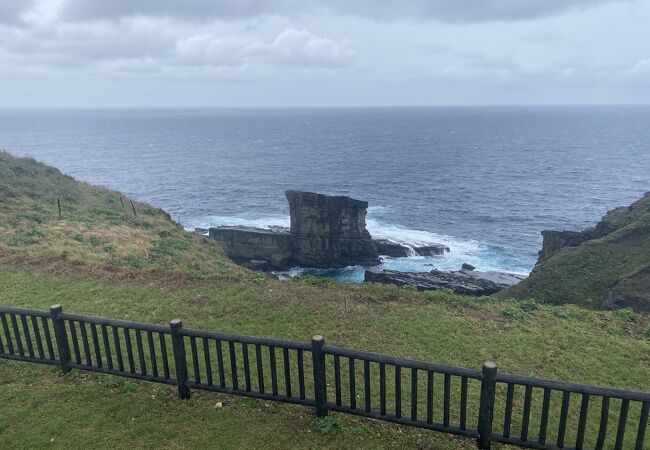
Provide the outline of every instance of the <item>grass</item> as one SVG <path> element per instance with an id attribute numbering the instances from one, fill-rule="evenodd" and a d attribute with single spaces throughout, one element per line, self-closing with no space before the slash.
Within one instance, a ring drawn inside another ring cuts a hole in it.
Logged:
<path id="1" fill-rule="evenodd" d="M 214 241 L 186 232 L 163 211 L 146 204 L 129 199 L 119 192 L 78 182 L 54 169 L 28 158 L 17 158 L 0 151 L 0 260 L 14 264 L 45 266 L 56 266 L 62 262 L 74 264 L 74 272 L 98 270 L 119 274 L 122 269 L 149 269 L 150 275 L 167 271 L 189 278 L 212 277 L 237 277 L 245 273 L 226 258 Z M 61 217 L 58 211 L 61 204 Z"/>
<path id="2" fill-rule="evenodd" d="M 44 165 L 0 153 L 0 304 L 45 309 L 60 302 L 67 311 L 161 324 L 180 317 L 186 327 L 307 341 L 313 334 L 323 334 L 329 344 L 478 369 L 485 360 L 496 360 L 500 371 L 646 391 L 650 374 L 650 317 L 641 313 L 590 311 L 575 305 L 559 306 L 505 299 L 464 297 L 441 291 L 423 293 L 387 285 L 347 285 L 306 277 L 280 282 L 232 265 L 212 241 L 185 232 L 160 210 L 134 201 L 138 216 L 121 209 L 120 193 L 79 183 Z M 5 448 L 57 447 L 210 448 L 474 448 L 474 443 L 467 439 L 343 415 L 315 424 L 312 409 L 196 391 L 189 401 L 179 401 L 171 387 L 76 371 L 64 377 L 51 367 L 1 360 L 0 369 L 0 435 Z M 60 220 L 55 198 L 66 199 Z M 630 418 L 638 417 L 638 412 L 631 409 Z M 520 398 L 514 405 L 521 412 Z"/>
<path id="3" fill-rule="evenodd" d="M 618 208 L 605 215 L 602 223 L 615 231 L 602 238 L 589 241 L 577 247 L 564 249 L 543 263 L 529 278 L 514 286 L 499 293 L 498 296 L 523 298 L 532 297 L 547 303 L 560 304 L 572 303 L 595 309 L 600 308 L 604 301 L 614 292 L 634 303 L 642 310 L 650 309 L 650 204 L 650 195 L 647 195 L 628 208 Z"/>
<path id="4" fill-rule="evenodd" d="M 649 317 L 637 314 L 632 321 L 626 314 L 590 311 L 576 307 L 559 308 L 544 305 L 522 309 L 519 302 L 458 297 L 442 292 L 416 293 L 385 285 L 351 286 L 327 282 L 314 285 L 298 281 L 280 282 L 272 280 L 218 284 L 204 279 L 179 288 L 134 281 L 115 282 L 100 279 L 75 282 L 4 266 L 0 268 L 0 303 L 45 309 L 56 300 L 69 311 L 164 324 L 174 317 L 182 318 L 185 326 L 246 334 L 306 340 L 313 334 L 324 334 L 328 343 L 411 358 L 476 368 L 486 360 L 497 361 L 499 370 L 584 383 L 644 390 L 650 377 L 650 341 L 644 336 Z M 0 390 L 0 401 L 11 406 L 0 414 L 4 438 L 18 446 L 28 431 L 32 436 L 48 435 L 65 444 L 70 438 L 93 445 L 111 439 L 117 428 L 138 449 L 166 441 L 167 428 L 189 422 L 194 433 L 206 433 L 191 439 L 221 439 L 220 427 L 204 417 L 227 416 L 226 422 L 241 431 L 229 441 L 216 440 L 214 445 L 258 446 L 249 435 L 261 422 L 270 421 L 268 429 L 289 430 L 290 438 L 274 431 L 269 439 L 272 446 L 296 445 L 300 448 L 317 447 L 323 438 L 315 433 L 311 409 L 271 404 L 277 414 L 269 417 L 268 407 L 248 410 L 246 401 L 228 397 L 231 406 L 215 411 L 214 404 L 225 396 L 197 392 L 190 403 L 196 410 L 177 400 L 169 388 L 125 381 L 106 376 L 82 374 L 72 379 L 58 376 L 50 369 L 27 364 L 1 363 L 0 376 L 5 381 Z M 471 447 L 471 441 L 460 441 L 441 435 L 340 416 L 346 430 L 326 434 L 329 445 L 336 448 L 356 445 L 358 434 L 350 441 L 351 429 L 365 425 L 376 439 L 362 435 L 368 448 L 452 448 Z M 133 391 L 101 389 L 103 383 L 133 383 L 136 387 Z M 79 408 L 79 419 L 70 427 L 60 408 Z M 143 421 L 157 430 L 143 431 L 127 420 L 144 414 Z M 168 399 L 152 402 L 150 396 L 168 390 Z M 522 313 L 515 318 L 504 313 L 516 307 Z M 107 419 L 111 423 L 121 417 L 113 426 L 104 426 Z M 619 330 L 614 334 L 607 330 L 613 326 Z M 64 427 L 59 433 L 53 423 Z M 25 422 L 25 414 L 33 419 Z"/>

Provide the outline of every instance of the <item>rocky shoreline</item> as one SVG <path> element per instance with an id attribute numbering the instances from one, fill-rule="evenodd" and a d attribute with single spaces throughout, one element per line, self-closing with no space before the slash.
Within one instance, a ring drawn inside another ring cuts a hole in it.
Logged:
<path id="1" fill-rule="evenodd" d="M 411 286 L 419 290 L 438 289 L 450 289 L 457 293 L 469 295 L 489 295 L 523 280 L 523 276 L 497 272 L 485 272 L 475 271 L 473 266 L 464 264 L 461 270 L 446 272 L 435 270 L 420 273 L 389 270 L 377 271 L 383 257 L 398 258 L 417 256 L 441 256 L 451 251 L 447 245 L 434 243 L 413 246 L 387 239 L 374 239 L 367 230 L 365 220 L 368 203 L 345 196 L 334 196 L 298 191 L 286 191 L 286 195 L 290 208 L 291 224 L 289 228 L 276 226 L 263 229 L 243 226 L 223 226 L 206 229 L 195 229 L 197 233 L 206 234 L 218 241 L 225 252 L 236 263 L 253 270 L 262 271 L 272 276 L 296 267 L 323 268 L 342 268 L 352 266 L 371 268 L 365 271 L 364 281 Z"/>
<path id="2" fill-rule="evenodd" d="M 526 276 L 493 271 L 481 272 L 465 268 L 455 271 L 446 272 L 433 269 L 429 272 L 402 272 L 391 270 L 384 270 L 380 272 L 365 270 L 364 282 L 375 282 L 393 284 L 399 286 L 410 286 L 418 290 L 430 290 L 449 289 L 459 294 L 475 296 L 491 295 L 503 289 L 511 286 L 523 280 Z"/>

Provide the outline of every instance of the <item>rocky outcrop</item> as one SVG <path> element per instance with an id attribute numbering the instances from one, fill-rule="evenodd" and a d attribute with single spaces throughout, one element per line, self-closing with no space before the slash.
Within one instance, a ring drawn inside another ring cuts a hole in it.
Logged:
<path id="1" fill-rule="evenodd" d="M 627 207 L 619 207 L 608 212 L 595 227 L 580 231 L 543 231 L 543 243 L 538 262 L 527 280 L 500 293 L 502 297 L 531 298 L 544 302 L 559 304 L 573 303 L 592 308 L 613 308 L 630 307 L 639 312 L 650 312 L 650 226 L 650 192 Z"/>
<path id="2" fill-rule="evenodd" d="M 624 219 L 633 207 L 628 208 L 626 207 L 617 208 L 611 211 L 594 227 L 579 231 L 542 230 L 541 232 L 543 239 L 542 248 L 538 253 L 538 265 L 549 259 L 564 248 L 571 247 L 577 247 L 588 241 L 605 237 L 620 228 L 625 223 Z"/>
<path id="3" fill-rule="evenodd" d="M 418 256 L 437 256 L 442 255 L 446 252 L 450 252 L 450 248 L 448 246 L 440 244 L 428 244 L 422 245 L 412 247 L 412 248 Z"/>
<path id="4" fill-rule="evenodd" d="M 448 246 L 441 244 L 430 244 L 412 247 L 404 244 L 384 239 L 375 239 L 374 242 L 377 247 L 378 254 L 382 256 L 398 257 L 419 256 L 438 256 L 450 251 Z"/>
<path id="5" fill-rule="evenodd" d="M 374 265 L 379 263 L 377 249 L 366 227 L 365 219 L 368 203 L 345 196 L 330 196 L 314 193 L 294 191 L 287 191 L 286 196 L 290 206 L 291 222 L 290 232 L 292 240 L 294 262 L 298 265 L 309 267 L 344 267 L 350 265 Z"/>
<path id="6" fill-rule="evenodd" d="M 210 228 L 209 235 L 219 241 L 227 255 L 237 263 L 261 270 L 273 269 L 283 270 L 296 266 L 322 268 L 334 268 L 354 265 L 371 266 L 379 264 L 379 256 L 403 257 L 416 255 L 427 256 L 440 255 L 449 251 L 448 246 L 433 244 L 412 247 L 384 239 L 374 240 L 366 228 L 365 220 L 368 203 L 345 196 L 329 196 L 315 193 L 295 191 L 287 191 L 286 196 L 290 206 L 291 228 L 274 226 L 264 229 L 238 226 Z"/>
<path id="7" fill-rule="evenodd" d="M 430 290 L 449 289 L 459 294 L 477 296 L 490 295 L 519 282 L 526 277 L 523 276 L 498 272 L 481 272 L 470 270 L 462 269 L 458 271 L 445 272 L 437 270 L 427 272 L 402 272 L 390 270 L 385 270 L 378 272 L 367 270 L 364 276 L 364 282 L 375 282 L 393 284 L 400 286 L 408 285 L 420 290 Z"/>
<path id="8" fill-rule="evenodd" d="M 293 252 L 291 236 L 288 232 L 268 230 L 249 227 L 218 227 L 209 229 L 209 236 L 217 240 L 228 257 L 239 264 L 244 264 L 252 268 L 263 270 L 270 268 L 283 269 L 290 265 Z"/>
<path id="9" fill-rule="evenodd" d="M 595 227 L 581 232 L 571 231 L 545 230 L 541 232 L 543 239 L 542 249 L 538 253 L 538 259 L 537 264 L 542 263 L 556 254 L 562 249 L 568 247 L 576 247 L 587 241 L 604 236 L 604 234 L 600 234 Z"/>

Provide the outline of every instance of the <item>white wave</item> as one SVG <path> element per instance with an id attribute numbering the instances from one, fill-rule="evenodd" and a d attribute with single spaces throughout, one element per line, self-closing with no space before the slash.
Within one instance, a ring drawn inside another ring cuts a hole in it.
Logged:
<path id="1" fill-rule="evenodd" d="M 186 227 L 189 231 L 195 228 L 206 228 L 222 226 L 246 226 L 258 228 L 267 228 L 270 226 L 275 226 L 290 227 L 290 217 L 282 215 L 256 216 L 228 216 L 210 215 L 204 217 L 196 218 L 186 221 Z"/>
<path id="2" fill-rule="evenodd" d="M 444 244 L 450 247 L 467 251 L 479 251 L 485 249 L 487 245 L 475 240 L 467 240 L 447 235 L 421 230 L 405 228 L 397 225 L 383 223 L 375 219 L 367 219 L 366 224 L 368 230 L 373 238 L 381 238 L 404 244 L 413 247 L 431 244 Z"/>

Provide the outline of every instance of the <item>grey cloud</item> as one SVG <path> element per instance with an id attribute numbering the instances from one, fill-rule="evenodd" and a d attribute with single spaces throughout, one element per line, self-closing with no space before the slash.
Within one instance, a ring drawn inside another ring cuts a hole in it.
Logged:
<path id="1" fill-rule="evenodd" d="M 137 15 L 166 16 L 180 17 L 192 19 L 218 19 L 249 18 L 267 14 L 290 15 L 308 12 L 326 11 L 336 14 L 348 14 L 381 20 L 404 19 L 423 19 L 462 23 L 492 21 L 515 21 L 550 16 L 575 9 L 586 9 L 600 4 L 618 2 L 631 2 L 635 0 L 436 0 L 417 0 L 385 1 L 381 3 L 376 0 L 196 0 L 67 0 L 62 9 L 64 17 L 72 20 L 117 18 Z"/>
<path id="2" fill-rule="evenodd" d="M 356 55 L 348 43 L 318 36 L 303 29 L 287 28 L 268 41 L 255 36 L 221 34 L 212 27 L 199 32 L 192 27 L 179 27 L 165 19 L 134 18 L 111 22 L 75 23 L 35 29 L 0 29 L 0 53 L 6 53 L 0 60 L 0 65 L 12 70 L 43 70 L 47 67 L 64 71 L 72 67 L 106 76 L 130 74 L 155 74 L 176 79 L 183 78 L 249 79 L 262 76 L 282 76 L 303 71 L 315 72 L 341 69 L 354 63 Z"/>
<path id="3" fill-rule="evenodd" d="M 35 2 L 34 0 L 0 0 L 0 24 L 12 24 L 20 22 L 20 15 L 31 8 Z"/>
<path id="4" fill-rule="evenodd" d="M 100 19 L 116 19 L 132 16 L 145 16 L 170 17 L 190 19 L 206 19 L 210 20 L 248 18 L 266 14 L 279 13 L 285 13 L 291 9 L 294 0 L 144 0 L 65 0 L 61 12 L 64 18 L 71 20 Z"/>

